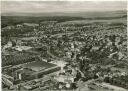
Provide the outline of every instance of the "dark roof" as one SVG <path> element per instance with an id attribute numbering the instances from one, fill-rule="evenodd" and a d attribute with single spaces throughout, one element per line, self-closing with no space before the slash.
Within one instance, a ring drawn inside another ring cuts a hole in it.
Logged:
<path id="1" fill-rule="evenodd" d="M 38 71 L 43 70 L 49 68 L 56 66 L 56 65 L 49 63 L 48 63 L 44 61 L 35 61 L 24 65 L 23 67 L 26 68 L 33 69 L 31 70 Z"/>

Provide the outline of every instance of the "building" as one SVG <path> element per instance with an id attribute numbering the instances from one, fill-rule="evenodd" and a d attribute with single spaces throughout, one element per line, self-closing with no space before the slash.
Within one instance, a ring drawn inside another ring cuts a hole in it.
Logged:
<path id="1" fill-rule="evenodd" d="M 23 23 L 24 26 L 33 27 L 38 27 L 39 25 L 40 24 L 32 23 Z"/>
<path id="2" fill-rule="evenodd" d="M 54 64 L 48 63 L 44 61 L 35 61 L 33 62 L 27 63 L 23 65 L 21 69 L 16 71 L 17 79 L 22 80 L 22 81 L 25 80 L 29 80 L 41 78 L 46 75 L 51 73 L 59 71 L 61 68 L 58 66 Z"/>
<path id="3" fill-rule="evenodd" d="M 24 51 L 29 50 L 33 47 L 25 46 L 17 46 L 13 47 L 15 50 L 20 51 Z"/>

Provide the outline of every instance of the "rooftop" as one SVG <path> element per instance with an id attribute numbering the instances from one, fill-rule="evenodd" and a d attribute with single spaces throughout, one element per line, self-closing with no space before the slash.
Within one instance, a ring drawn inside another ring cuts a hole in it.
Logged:
<path id="1" fill-rule="evenodd" d="M 31 26 L 36 27 L 34 26 L 39 26 L 39 24 L 31 23 L 22 23 L 27 26 Z"/>
<path id="2" fill-rule="evenodd" d="M 39 71 L 53 67 L 57 66 L 54 64 L 49 63 L 42 61 L 36 61 L 23 65 L 24 68 L 28 68 L 33 70 L 34 71 Z"/>

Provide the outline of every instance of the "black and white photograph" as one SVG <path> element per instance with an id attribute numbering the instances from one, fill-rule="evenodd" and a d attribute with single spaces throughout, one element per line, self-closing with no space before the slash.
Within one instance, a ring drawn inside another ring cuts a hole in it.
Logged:
<path id="1" fill-rule="evenodd" d="M 127 0 L 90 0 L 57 0 L 53 1 L 33 0 L 2 0 L 1 3 L 1 90 L 4 91 L 128 91 L 128 56 L 127 27 Z"/>

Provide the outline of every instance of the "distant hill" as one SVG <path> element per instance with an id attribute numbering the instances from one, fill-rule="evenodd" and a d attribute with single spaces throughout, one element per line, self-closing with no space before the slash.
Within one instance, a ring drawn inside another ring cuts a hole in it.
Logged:
<path id="1" fill-rule="evenodd" d="M 38 23 L 42 21 L 52 21 L 63 22 L 67 21 L 80 20 L 93 20 L 95 19 L 102 20 L 106 19 L 104 20 L 118 19 L 122 19 L 122 18 L 126 20 L 127 16 L 127 12 L 125 11 L 109 11 L 105 12 L 70 12 L 66 13 L 60 12 L 44 13 L 3 13 L 1 18 L 2 28 L 7 26 L 10 25 L 14 25 L 24 23 Z"/>
<path id="2" fill-rule="evenodd" d="M 2 16 L 31 16 L 35 17 L 48 16 L 66 16 L 79 17 L 88 18 L 103 17 L 117 17 L 127 15 L 127 11 L 112 11 L 98 12 L 81 12 L 77 11 L 79 12 L 54 12 L 46 13 L 48 12 L 44 13 L 19 13 L 15 12 L 9 13 L 3 13 Z"/>
<path id="3" fill-rule="evenodd" d="M 53 21 L 62 22 L 74 20 L 82 20 L 85 19 L 81 17 L 77 17 L 63 16 L 46 16 L 48 17 L 44 16 L 40 16 L 36 17 L 32 16 L 1 16 L 1 26 L 2 28 L 7 26 L 20 24 L 25 23 L 39 23 L 45 21 Z"/>

